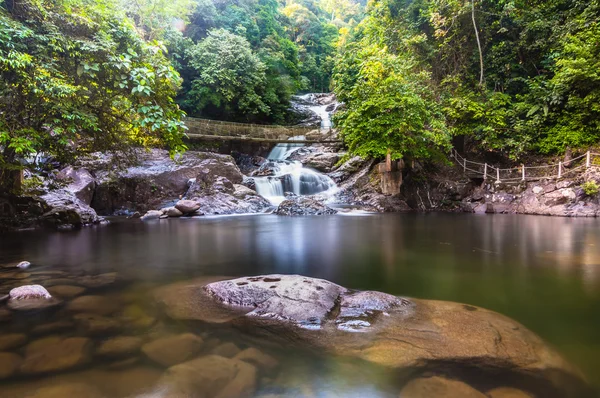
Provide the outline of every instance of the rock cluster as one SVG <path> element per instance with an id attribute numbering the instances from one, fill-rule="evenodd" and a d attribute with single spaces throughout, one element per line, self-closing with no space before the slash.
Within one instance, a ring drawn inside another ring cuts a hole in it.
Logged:
<path id="1" fill-rule="evenodd" d="M 154 297 L 172 318 L 180 320 L 200 320 L 205 322 L 231 325 L 265 343 L 296 347 L 342 356 L 357 357 L 375 364 L 413 374 L 450 375 L 456 382 L 442 378 L 415 380 L 404 387 L 409 397 L 444 396 L 453 397 L 474 396 L 486 396 L 480 387 L 469 386 L 465 374 L 471 369 L 489 383 L 486 390 L 507 387 L 530 389 L 535 384 L 534 396 L 555 397 L 587 396 L 589 390 L 581 373 L 550 348 L 537 336 L 518 323 L 499 314 L 477 307 L 458 303 L 401 298 L 378 292 L 353 291 L 327 281 L 295 275 L 267 275 L 220 281 L 204 279 L 174 284 L 157 290 Z M 514 385 L 497 385 L 499 372 Z M 447 389 L 455 392 L 445 395 Z"/>

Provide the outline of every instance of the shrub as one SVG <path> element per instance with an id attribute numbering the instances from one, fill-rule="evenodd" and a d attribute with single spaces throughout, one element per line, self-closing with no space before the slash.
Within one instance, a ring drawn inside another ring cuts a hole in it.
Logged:
<path id="1" fill-rule="evenodd" d="M 582 187 L 584 191 L 587 196 L 595 196 L 600 192 L 600 188 L 598 184 L 594 180 L 590 180 L 585 182 L 582 186 Z"/>

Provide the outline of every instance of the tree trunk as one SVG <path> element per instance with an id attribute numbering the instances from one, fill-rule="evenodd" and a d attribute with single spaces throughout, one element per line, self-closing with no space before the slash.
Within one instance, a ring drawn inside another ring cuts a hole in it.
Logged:
<path id="1" fill-rule="evenodd" d="M 476 23 L 475 16 L 475 10 L 474 1 L 476 0 L 472 0 L 471 2 L 472 8 L 472 20 L 475 32 L 478 49 L 479 53 L 480 65 L 480 75 L 479 84 L 483 86 L 484 72 L 484 67 L 482 51 L 479 35 Z"/>

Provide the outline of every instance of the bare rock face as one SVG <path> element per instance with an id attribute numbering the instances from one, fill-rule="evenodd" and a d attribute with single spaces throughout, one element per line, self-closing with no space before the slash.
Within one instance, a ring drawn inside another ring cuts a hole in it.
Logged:
<path id="1" fill-rule="evenodd" d="M 89 206 L 92 200 L 96 184 L 94 178 L 88 170 L 81 168 L 75 168 L 72 166 L 68 166 L 59 172 L 57 179 L 68 182 L 66 189 L 71 192 L 80 200 L 84 203 Z"/>
<path id="2" fill-rule="evenodd" d="M 121 171 L 97 170 L 98 182 L 92 205 L 96 209 L 103 214 L 111 214 L 123 211 L 146 211 L 150 209 L 161 208 L 164 203 L 185 194 L 188 189 L 190 180 L 197 179 L 199 175 L 207 177 L 218 175 L 224 176 L 233 181 L 242 181 L 242 176 L 231 156 L 205 152 L 188 151 L 176 160 L 171 159 L 167 151 L 154 149 L 147 152 L 139 152 L 138 157 L 138 164 Z"/>
<path id="3" fill-rule="evenodd" d="M 42 204 L 45 209 L 44 213 L 41 217 L 42 222 L 47 225 L 57 227 L 65 226 L 78 227 L 95 223 L 99 223 L 100 219 L 97 215 L 96 211 L 87 204 L 76 197 L 76 195 L 66 189 L 59 189 L 50 191 L 40 197 Z"/>
<path id="4" fill-rule="evenodd" d="M 500 314 L 478 307 L 451 302 L 402 298 L 379 292 L 354 291 L 324 280 L 294 275 L 268 275 L 217 281 L 206 278 L 178 283 L 155 290 L 155 298 L 170 317 L 180 320 L 196 320 L 217 324 L 227 324 L 266 344 L 298 347 L 332 355 L 356 357 L 383 366 L 408 372 L 445 372 L 453 369 L 461 373 L 466 367 L 494 378 L 496 374 L 505 374 L 514 378 L 516 384 L 523 383 L 530 386 L 532 381 L 538 390 L 537 395 L 547 397 L 588 397 L 589 388 L 582 374 L 543 342 L 540 338 L 520 324 Z"/>

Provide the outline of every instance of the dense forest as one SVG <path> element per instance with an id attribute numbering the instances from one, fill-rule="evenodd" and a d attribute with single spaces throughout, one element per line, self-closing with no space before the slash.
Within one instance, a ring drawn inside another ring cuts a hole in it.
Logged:
<path id="1" fill-rule="evenodd" d="M 472 147 L 515 159 L 527 153 L 551 154 L 595 144 L 600 140 L 600 6 L 598 1 L 448 0 L 381 0 L 365 2 L 346 0 L 5 0 L 0 7 L 0 168 L 18 167 L 18 160 L 41 150 L 65 161 L 82 152 L 157 145 L 168 146 L 173 153 L 185 150 L 183 115 L 257 123 L 291 124 L 290 97 L 296 93 L 334 91 L 344 105 L 335 120 L 349 151 L 361 155 L 424 158 L 446 154 L 453 137 L 465 137 Z"/>

